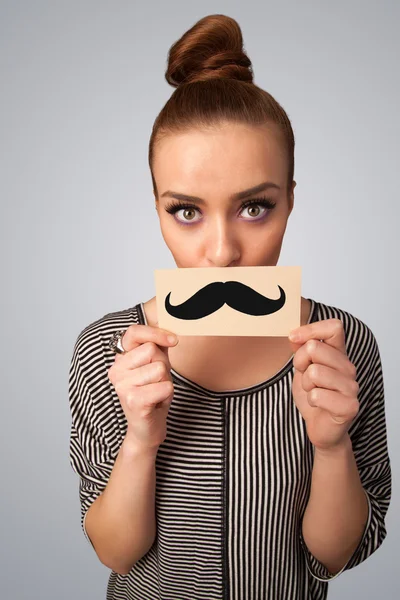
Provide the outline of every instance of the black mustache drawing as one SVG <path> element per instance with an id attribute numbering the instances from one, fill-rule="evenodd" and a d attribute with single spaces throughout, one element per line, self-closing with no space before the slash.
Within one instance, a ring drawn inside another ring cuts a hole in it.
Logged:
<path id="1" fill-rule="evenodd" d="M 165 309 L 172 316 L 179 319 L 190 320 L 198 319 L 209 315 L 221 308 L 225 303 L 232 308 L 246 314 L 256 316 L 267 315 L 275 312 L 279 310 L 284 306 L 286 299 L 286 295 L 283 289 L 278 285 L 280 292 L 280 298 L 276 299 L 271 299 L 262 295 L 250 287 L 237 281 L 227 281 L 225 282 L 212 282 L 201 289 L 180 305 L 171 305 L 169 300 L 171 293 L 170 291 L 165 299 Z"/>

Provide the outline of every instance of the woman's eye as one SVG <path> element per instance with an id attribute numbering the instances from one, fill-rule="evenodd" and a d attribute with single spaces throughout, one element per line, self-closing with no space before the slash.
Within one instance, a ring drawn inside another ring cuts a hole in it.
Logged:
<path id="1" fill-rule="evenodd" d="M 258 217 L 262 211 L 261 206 L 257 204 L 255 204 L 247 206 L 242 210 L 247 211 L 248 211 L 248 216 L 249 214 L 251 218 Z"/>
<path id="2" fill-rule="evenodd" d="M 185 217 L 181 220 L 188 221 L 194 221 L 194 217 L 195 215 L 196 209 L 192 207 L 188 208 L 186 208 L 178 210 L 175 214 L 178 215 L 178 213 L 182 212 L 184 216 Z M 181 219 L 177 217 L 179 221 Z"/>
<path id="3" fill-rule="evenodd" d="M 248 218 L 244 220 L 259 220 L 264 218 L 269 211 L 269 210 L 273 208 L 272 204 L 268 203 L 268 202 L 264 204 L 260 202 L 261 203 L 249 203 L 248 205 L 244 206 L 242 210 L 243 212 L 247 211 Z"/>

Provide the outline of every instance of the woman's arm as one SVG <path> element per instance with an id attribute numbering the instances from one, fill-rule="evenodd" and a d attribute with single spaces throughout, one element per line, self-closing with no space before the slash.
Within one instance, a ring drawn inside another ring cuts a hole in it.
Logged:
<path id="1" fill-rule="evenodd" d="M 102 495 L 97 498 L 88 510 L 85 521 L 86 532 L 101 562 L 111 569 L 121 574 L 128 574 L 133 565 L 149 551 L 154 542 L 156 535 L 155 500 L 156 473 L 155 469 L 156 453 L 141 450 L 126 437 L 117 456 L 109 481 Z"/>
<path id="2" fill-rule="evenodd" d="M 334 450 L 327 451 L 315 450 L 310 497 L 303 519 L 302 528 L 303 537 L 311 553 L 333 574 L 341 570 L 353 554 L 360 542 L 367 523 L 369 512 L 369 505 L 367 497 L 362 486 L 350 439 L 348 435 L 343 445 Z"/>

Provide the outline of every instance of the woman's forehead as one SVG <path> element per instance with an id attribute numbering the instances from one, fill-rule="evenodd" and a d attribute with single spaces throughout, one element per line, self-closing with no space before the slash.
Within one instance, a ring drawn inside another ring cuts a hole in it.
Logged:
<path id="1" fill-rule="evenodd" d="M 163 139 L 155 154 L 154 167 L 155 176 L 170 188 L 173 180 L 183 184 L 193 182 L 199 183 L 206 178 L 210 181 L 231 181 L 233 186 L 236 178 L 243 188 L 243 177 L 252 184 L 256 180 L 263 181 L 267 179 L 277 180 L 278 184 L 283 181 L 287 169 L 286 158 L 279 136 L 275 132 L 261 128 L 251 128 L 239 125 L 211 130 L 192 130 L 188 132 L 171 135 Z"/>

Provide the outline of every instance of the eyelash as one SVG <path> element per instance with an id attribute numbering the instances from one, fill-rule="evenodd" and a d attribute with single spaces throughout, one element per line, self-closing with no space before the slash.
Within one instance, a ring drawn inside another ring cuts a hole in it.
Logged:
<path id="1" fill-rule="evenodd" d="M 249 206 L 258 205 L 263 206 L 271 210 L 275 209 L 276 203 L 271 200 L 267 198 L 262 197 L 260 198 L 256 198 L 246 201 L 241 204 L 240 211 Z M 196 205 L 179 201 L 175 201 L 167 205 L 165 209 L 169 214 L 175 214 L 178 210 L 187 209 L 192 209 L 199 210 Z M 261 221 L 265 216 L 252 219 L 245 219 L 248 220 Z M 186 222 L 177 220 L 178 222 L 185 225 L 190 224 L 190 220 Z"/>

